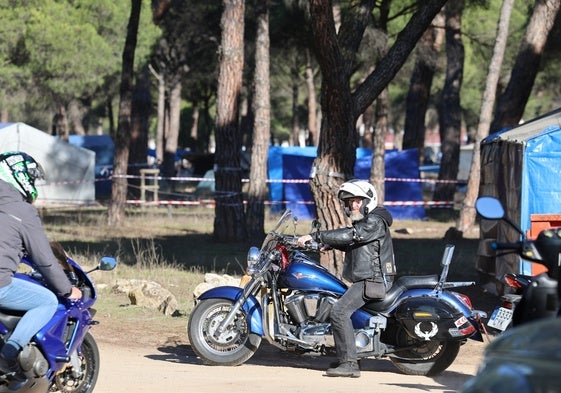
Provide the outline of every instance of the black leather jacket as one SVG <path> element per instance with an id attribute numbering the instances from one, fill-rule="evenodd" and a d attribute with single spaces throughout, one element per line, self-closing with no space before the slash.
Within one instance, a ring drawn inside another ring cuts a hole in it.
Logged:
<path id="1" fill-rule="evenodd" d="M 385 207 L 377 207 L 361 220 L 353 222 L 352 226 L 333 230 L 319 231 L 315 236 L 315 240 L 345 252 L 345 262 L 343 270 L 343 278 L 353 282 L 371 278 L 383 277 L 390 286 L 396 273 L 396 271 L 392 240 L 389 228 L 394 221 L 390 213 Z"/>

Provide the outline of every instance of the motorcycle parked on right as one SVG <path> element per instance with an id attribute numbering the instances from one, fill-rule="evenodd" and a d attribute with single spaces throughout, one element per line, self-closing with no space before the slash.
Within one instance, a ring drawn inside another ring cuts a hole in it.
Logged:
<path id="1" fill-rule="evenodd" d="M 547 271 L 535 276 L 523 275 L 515 273 L 507 273 L 503 278 L 505 284 L 512 289 L 512 293 L 508 293 L 502 296 L 500 305 L 495 308 L 486 325 L 499 331 L 540 319 L 556 317 L 559 309 L 559 300 L 557 292 L 557 278 L 559 267 L 561 244 L 561 228 L 549 228 L 542 231 L 535 240 L 527 238 L 521 229 L 505 215 L 505 211 L 501 204 L 496 198 L 488 197 L 481 197 L 476 202 L 476 210 L 484 218 L 490 220 L 503 220 L 513 227 L 521 235 L 520 240 L 513 242 L 493 242 L 492 247 L 499 253 L 515 253 L 525 260 L 543 265 Z"/>
<path id="2" fill-rule="evenodd" d="M 532 277 L 515 308 L 515 314 L 519 319 L 518 324 L 498 336 L 485 348 L 483 360 L 477 374 L 465 383 L 459 393 L 510 393 L 514 391 L 518 393 L 555 393 L 560 391 L 561 383 L 561 337 L 558 333 L 561 329 L 561 318 L 554 318 L 558 313 L 561 292 L 557 282 L 559 275 L 561 256 L 561 228 L 552 228 L 543 230 L 534 241 L 527 239 L 522 232 L 505 214 L 504 208 L 497 199 L 490 197 L 480 197 L 476 203 L 477 212 L 485 219 L 504 220 L 518 229 L 522 240 L 513 243 L 495 244 L 496 250 L 511 250 L 525 259 L 542 264 L 547 268 L 547 272 L 538 276 Z"/>
<path id="3" fill-rule="evenodd" d="M 487 323 L 487 326 L 500 332 L 521 324 L 538 319 L 554 317 L 557 315 L 557 308 L 558 303 L 556 299 L 557 280 L 553 279 L 545 272 L 534 276 L 512 273 L 506 273 L 502 280 L 506 287 L 510 288 L 510 293 L 502 294 L 500 303 L 493 311 Z"/>

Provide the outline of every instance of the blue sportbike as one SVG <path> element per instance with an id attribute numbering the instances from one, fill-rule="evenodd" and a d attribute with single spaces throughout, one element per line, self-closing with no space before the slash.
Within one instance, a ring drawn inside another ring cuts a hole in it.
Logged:
<path id="1" fill-rule="evenodd" d="M 0 375 L 0 392 L 39 393 L 55 392 L 76 393 L 92 393 L 99 375 L 100 359 L 98 347 L 93 337 L 89 332 L 90 328 L 97 323 L 93 318 L 96 311 L 92 308 L 97 298 L 95 285 L 86 272 L 71 258 L 66 257 L 59 261 L 73 285 L 81 289 L 83 295 L 79 302 L 60 297 L 57 310 L 49 323 L 40 330 L 20 353 L 18 357 L 20 368 L 27 381 L 22 384 L 14 384 L 9 375 Z M 4 344 L 24 313 L 10 310 L 0 309 L 0 346 Z M 21 261 L 30 267 L 28 272 L 15 274 L 20 279 L 27 280 L 41 286 L 48 286 L 38 271 L 34 269 L 33 261 L 24 257 Z M 94 270 L 113 270 L 116 265 L 116 259 L 111 257 L 102 257 Z"/>

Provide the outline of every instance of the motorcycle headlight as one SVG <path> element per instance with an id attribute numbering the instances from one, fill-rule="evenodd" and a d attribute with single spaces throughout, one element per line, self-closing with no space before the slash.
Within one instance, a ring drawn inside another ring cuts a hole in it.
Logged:
<path id="1" fill-rule="evenodd" d="M 260 252 L 259 248 L 255 247 L 250 247 L 247 257 L 247 273 L 250 274 L 254 273 L 252 266 L 259 262 L 261 253 Z"/>

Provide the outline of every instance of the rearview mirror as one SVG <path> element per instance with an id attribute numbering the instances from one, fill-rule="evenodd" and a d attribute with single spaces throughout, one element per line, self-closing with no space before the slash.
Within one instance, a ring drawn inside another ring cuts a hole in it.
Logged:
<path id="1" fill-rule="evenodd" d="M 499 200 L 493 197 L 484 196 L 477 199 L 475 206 L 477 211 L 483 218 L 490 219 L 500 219 L 504 218 L 505 212 L 503 207 Z"/>
<path id="2" fill-rule="evenodd" d="M 101 258 L 99 265 L 99 270 L 106 271 L 113 270 L 116 266 L 116 259 L 113 257 L 105 256 Z"/>

